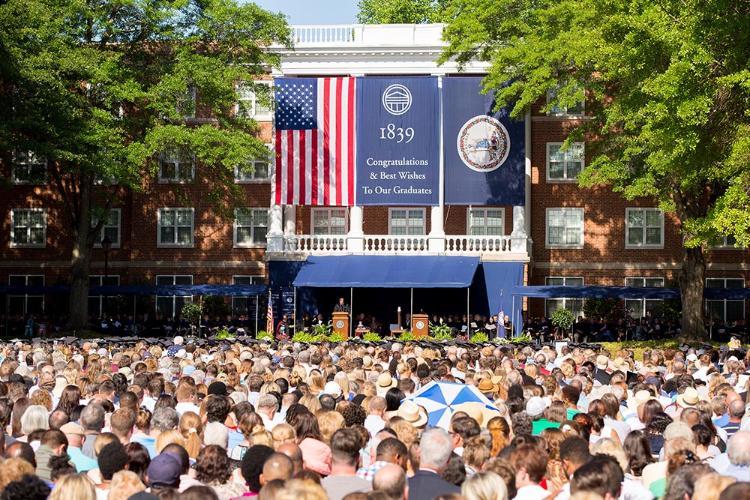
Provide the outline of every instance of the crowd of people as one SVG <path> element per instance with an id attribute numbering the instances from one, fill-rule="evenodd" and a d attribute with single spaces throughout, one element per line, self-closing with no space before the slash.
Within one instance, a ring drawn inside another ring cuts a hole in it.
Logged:
<path id="1" fill-rule="evenodd" d="M 194 341 L 178 337 L 161 341 L 138 340 L 125 344 L 108 341 L 0 343 L 0 500 L 180 499 L 381 500 L 463 499 L 468 500 L 616 499 L 727 500 L 750 498 L 750 416 L 746 415 L 750 357 L 735 344 L 724 348 L 655 349 L 644 353 L 595 351 L 591 346 L 533 347 L 418 343 L 279 344 Z M 414 395 L 435 380 L 448 387 L 462 383 L 489 400 L 448 404 L 449 417 L 435 422 L 432 406 Z"/>

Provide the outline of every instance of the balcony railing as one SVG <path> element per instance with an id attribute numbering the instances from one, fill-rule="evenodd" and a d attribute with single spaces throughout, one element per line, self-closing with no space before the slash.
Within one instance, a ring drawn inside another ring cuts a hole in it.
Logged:
<path id="1" fill-rule="evenodd" d="M 433 46 L 443 46 L 442 36 L 443 24 L 391 24 L 379 25 L 345 24 L 343 25 L 298 25 L 292 26 L 292 34 L 294 46 L 298 48 L 350 45 L 367 46 Z"/>
<path id="2" fill-rule="evenodd" d="M 365 235 L 357 238 L 345 235 L 306 235 L 296 234 L 283 236 L 283 245 L 275 247 L 269 238 L 268 253 L 277 255 L 280 253 L 310 255 L 332 255 L 355 254 L 384 255 L 405 255 L 434 254 L 479 256 L 496 260 L 512 260 L 527 259 L 530 252 L 529 248 L 531 241 L 525 238 L 514 238 L 510 236 L 447 235 L 443 238 L 431 238 L 425 235 Z"/>

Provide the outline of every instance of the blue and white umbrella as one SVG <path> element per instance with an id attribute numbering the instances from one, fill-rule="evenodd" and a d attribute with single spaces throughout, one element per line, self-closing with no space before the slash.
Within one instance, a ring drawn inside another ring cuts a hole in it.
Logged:
<path id="1" fill-rule="evenodd" d="M 426 409 L 428 416 L 428 426 L 449 429 L 450 420 L 457 407 L 466 403 L 480 403 L 487 412 L 496 412 L 499 416 L 499 411 L 489 399 L 485 396 L 474 386 L 460 383 L 442 382 L 433 381 L 424 386 L 413 395 L 407 398 Z"/>

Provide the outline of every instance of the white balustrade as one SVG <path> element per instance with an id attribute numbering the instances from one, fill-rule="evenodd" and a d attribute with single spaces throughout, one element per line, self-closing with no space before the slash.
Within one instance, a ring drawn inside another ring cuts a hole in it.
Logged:
<path id="1" fill-rule="evenodd" d="M 413 46 L 441 46 L 445 44 L 442 39 L 443 24 L 396 24 L 374 25 L 352 24 L 335 24 L 333 25 L 292 25 L 292 39 L 295 47 L 308 47 L 341 45 L 382 46 L 394 45 Z"/>
<path id="2" fill-rule="evenodd" d="M 286 251 L 295 252 L 316 253 L 325 254 L 338 253 L 342 254 L 347 252 L 346 237 L 333 235 L 289 235 L 285 237 L 286 245 Z"/>
<path id="3" fill-rule="evenodd" d="M 511 236 L 445 235 L 445 251 L 437 252 L 430 249 L 430 237 L 426 235 L 366 235 L 362 237 L 352 238 L 346 235 L 284 235 L 284 251 L 315 255 L 348 254 L 368 254 L 373 255 L 420 254 L 471 255 L 510 260 L 522 258 L 519 253 L 527 254 L 530 241 L 524 237 L 521 243 Z M 524 253 L 514 250 L 513 243 L 518 247 L 528 248 Z"/>
<path id="4" fill-rule="evenodd" d="M 429 238 L 426 236 L 402 235 L 365 235 L 364 240 L 364 252 L 372 254 L 388 254 L 411 253 L 426 253 L 429 249 Z"/>
<path id="5" fill-rule="evenodd" d="M 510 253 L 512 250 L 511 246 L 512 238 L 509 236 L 483 236 L 461 235 L 446 235 L 446 254 L 476 254 L 499 253 Z"/>

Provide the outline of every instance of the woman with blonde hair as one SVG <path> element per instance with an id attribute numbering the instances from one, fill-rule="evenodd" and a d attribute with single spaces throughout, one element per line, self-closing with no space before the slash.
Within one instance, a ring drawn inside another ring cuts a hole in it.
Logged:
<path id="1" fill-rule="evenodd" d="M 84 473 L 79 474 L 70 474 L 66 475 L 57 481 L 53 490 L 49 497 L 49 500 L 97 500 L 97 494 L 94 485 Z M 110 494 L 109 498 L 113 498 Z"/>
<path id="2" fill-rule="evenodd" d="M 333 380 L 335 382 L 342 388 L 343 399 L 347 401 L 350 400 L 353 395 L 351 392 L 350 383 L 347 374 L 343 371 L 339 371 L 341 372 L 336 373 Z"/>
<path id="3" fill-rule="evenodd" d="M 185 448 L 190 458 L 195 459 L 200 451 L 202 445 L 203 433 L 203 429 L 202 420 L 200 416 L 194 412 L 188 411 L 181 416 L 179 423 L 179 430 L 185 442 Z"/>
<path id="4" fill-rule="evenodd" d="M 328 411 L 317 414 L 317 418 L 323 442 L 330 446 L 331 438 L 335 431 L 343 427 L 344 427 L 345 420 L 341 413 L 334 411 Z"/>
<path id="5" fill-rule="evenodd" d="M 165 447 L 171 444 L 177 444 L 185 448 L 186 443 L 179 429 L 170 429 L 159 434 L 156 440 L 155 447 L 157 454 L 161 452 Z"/>
<path id="6" fill-rule="evenodd" d="M 498 475 L 492 472 L 480 472 L 466 478 L 461 487 L 461 494 L 465 500 L 508 500 L 508 493 L 506 485 L 503 479 Z"/>
<path id="7" fill-rule="evenodd" d="M 732 484 L 736 482 L 736 478 L 712 473 L 713 474 L 707 474 L 699 478 L 695 484 L 692 498 L 704 500 L 719 500 L 722 491 Z"/>
<path id="8" fill-rule="evenodd" d="M 297 438 L 296 433 L 293 427 L 286 423 L 280 423 L 274 427 L 271 433 L 272 435 L 273 447 L 275 450 L 284 444 L 289 443 L 295 443 Z"/>
<path id="9" fill-rule="evenodd" d="M 307 380 L 307 384 L 309 389 L 310 394 L 317 397 L 324 389 L 325 383 L 325 379 L 320 372 L 316 371 L 312 371 L 310 375 Z"/>
<path id="10" fill-rule="evenodd" d="M 146 487 L 137 474 L 128 470 L 122 470 L 115 473 L 112 478 L 109 491 L 108 500 L 127 500 L 133 495 L 142 491 L 145 491 Z"/>

